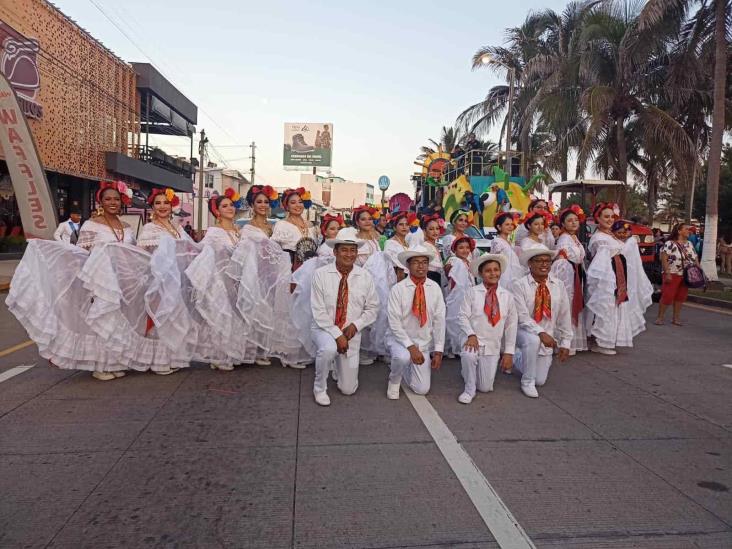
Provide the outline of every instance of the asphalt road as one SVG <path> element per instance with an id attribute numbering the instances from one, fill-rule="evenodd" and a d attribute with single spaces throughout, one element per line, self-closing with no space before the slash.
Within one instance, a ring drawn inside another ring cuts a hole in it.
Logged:
<path id="1" fill-rule="evenodd" d="M 433 377 L 432 392 L 424 399 L 386 400 L 386 365 L 362 366 L 358 393 L 346 398 L 330 385 L 331 407 L 317 407 L 312 398 L 313 368 L 300 371 L 279 367 L 245 367 L 222 373 L 199 365 L 173 375 L 133 374 L 112 382 L 96 382 L 86 373 L 60 371 L 39 358 L 33 344 L 12 351 L 28 338 L 3 305 L 0 311 L 0 547 L 126 547 L 397 548 L 483 548 L 502 547 L 600 548 L 732 548 L 732 315 L 686 307 L 684 328 L 650 325 L 634 347 L 613 357 L 582 353 L 564 365 L 555 365 L 538 400 L 521 395 L 518 378 L 499 374 L 493 394 L 479 394 L 469 407 L 456 402 L 462 388 L 458 361 L 448 361 Z"/>

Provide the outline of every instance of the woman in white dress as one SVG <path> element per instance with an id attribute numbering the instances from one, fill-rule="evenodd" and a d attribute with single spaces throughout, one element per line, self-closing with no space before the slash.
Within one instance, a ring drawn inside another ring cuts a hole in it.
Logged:
<path id="1" fill-rule="evenodd" d="M 252 212 L 252 216 L 249 222 L 241 229 L 241 236 L 256 235 L 271 238 L 274 230 L 268 220 L 271 208 L 278 206 L 279 197 L 279 193 L 270 186 L 259 186 L 255 185 L 250 188 L 245 198 Z"/>
<path id="2" fill-rule="evenodd" d="M 554 248 L 555 240 L 550 229 L 551 217 L 549 210 L 547 201 L 540 198 L 536 198 L 531 201 L 527 211 L 527 215 L 534 213 L 546 214 L 547 220 L 544 231 L 540 236 L 540 242 L 550 249 Z M 522 224 L 517 228 L 515 239 L 515 245 L 520 246 L 523 240 L 528 237 L 530 232 L 526 226 Z"/>
<path id="3" fill-rule="evenodd" d="M 380 220 L 380 213 L 378 209 L 367 205 L 362 205 L 353 209 L 351 220 L 356 233 L 356 238 L 366 241 L 366 245 L 359 247 L 356 265 L 364 267 L 370 256 L 382 250 L 379 244 L 382 235 L 375 229 L 374 222 Z M 343 230 L 345 237 L 347 229 Z"/>
<path id="4" fill-rule="evenodd" d="M 446 310 L 446 331 L 445 352 L 449 359 L 460 354 L 464 337 L 460 329 L 459 312 L 467 291 L 475 285 L 475 280 L 470 271 L 470 266 L 476 244 L 472 238 L 464 236 L 452 241 L 452 254 L 445 267 L 448 279 L 448 285 L 445 298 Z"/>
<path id="5" fill-rule="evenodd" d="M 451 234 L 447 235 L 443 238 L 443 259 L 447 260 L 452 254 L 452 245 L 455 239 L 466 237 L 465 232 L 472 223 L 473 221 L 473 212 L 466 210 L 457 210 L 450 215 L 450 222 L 452 226 L 452 230 Z"/>
<path id="6" fill-rule="evenodd" d="M 271 239 L 276 242 L 286 251 L 290 253 L 292 264 L 292 270 L 295 271 L 306 259 L 315 255 L 317 251 L 317 230 L 310 221 L 303 218 L 303 212 L 312 205 L 309 192 L 302 187 L 295 189 L 288 189 L 283 192 L 281 198 L 283 207 L 287 213 L 286 218 L 275 223 Z"/>
<path id="7" fill-rule="evenodd" d="M 528 235 L 517 244 L 521 251 L 533 248 L 544 247 L 545 245 L 547 227 L 552 220 L 552 216 L 546 212 L 540 211 L 529 211 L 521 221 L 523 228 L 527 231 Z"/>
<path id="8" fill-rule="evenodd" d="M 152 190 L 147 200 L 148 205 L 152 207 L 152 217 L 151 221 L 143 226 L 137 240 L 137 245 L 152 253 L 158 247 L 160 239 L 163 235 L 168 235 L 175 239 L 191 240 L 190 237 L 179 224 L 173 224 L 172 219 L 173 209 L 180 205 L 180 200 L 173 190 L 169 188 L 165 189 L 156 188 Z"/>
<path id="9" fill-rule="evenodd" d="M 318 257 L 334 258 L 333 249 L 332 247 L 327 245 L 326 241 L 337 237 L 339 230 L 345 227 L 345 222 L 343 216 L 340 214 L 336 215 L 328 214 L 326 213 L 321 219 L 320 228 L 320 232 L 322 236 L 322 242 L 318 248 L 317 253 Z"/>
<path id="10" fill-rule="evenodd" d="M 128 358 L 110 349 L 108 343 L 87 321 L 89 311 L 93 303 L 93 294 L 79 275 L 89 259 L 89 249 L 110 242 L 134 243 L 135 238 L 131 228 L 119 219 L 123 204 L 129 204 L 131 193 L 123 182 L 102 183 L 95 197 L 100 208 L 95 218 L 84 223 L 80 231 L 78 247 L 64 242 L 30 239 L 25 253 L 14 274 L 6 304 L 37 345 L 40 355 L 59 368 L 90 371 L 95 379 L 106 381 L 124 376 L 130 365 Z M 100 286 L 116 288 L 116 281 L 99 276 L 94 282 Z"/>
<path id="11" fill-rule="evenodd" d="M 384 246 L 384 252 L 390 260 L 396 274 L 397 282 L 403 280 L 407 275 L 406 267 L 400 264 L 398 260 L 398 255 L 409 248 L 406 238 L 410 231 L 410 224 L 416 221 L 416 213 L 404 211 L 398 212 L 392 215 L 390 221 L 394 230 L 393 236 L 387 240 Z"/>
<path id="12" fill-rule="evenodd" d="M 616 204 L 600 203 L 593 209 L 593 216 L 599 228 L 592 236 L 588 247 L 592 260 L 587 270 L 587 295 L 586 302 L 588 335 L 595 337 L 595 343 L 590 347 L 592 351 L 614 356 L 616 347 L 632 347 L 634 337 L 645 329 L 644 313 L 650 305 L 653 289 L 644 272 L 636 239 L 630 238 L 624 243 L 611 233 L 612 225 L 620 213 Z"/>
<path id="13" fill-rule="evenodd" d="M 514 281 L 527 274 L 519 259 L 514 246 L 511 244 L 510 239 L 512 234 L 516 228 L 520 217 L 517 212 L 499 212 L 494 219 L 494 226 L 497 230 L 497 234 L 491 245 L 491 253 L 505 256 L 507 260 L 505 272 L 502 272 L 499 281 L 499 285 L 503 288 L 510 290 Z"/>
<path id="14" fill-rule="evenodd" d="M 434 256 L 430 261 L 429 270 L 427 276 L 438 284 L 441 288 L 445 285 L 443 280 L 444 272 L 444 267 L 438 245 L 437 241 L 444 233 L 444 220 L 437 214 L 423 215 L 420 220 L 420 224 L 424 237 L 423 245 L 433 252 Z"/>
<path id="15" fill-rule="evenodd" d="M 585 220 L 585 213 L 579 205 L 575 204 L 558 213 L 558 221 L 562 228 L 562 232 L 555 244 L 555 249 L 558 253 L 552 266 L 551 273 L 563 282 L 570 302 L 573 334 L 570 349 L 570 355 L 574 355 L 578 351 L 584 351 L 588 350 L 584 308 L 584 286 L 586 278 L 584 263 L 586 253 L 584 247 L 577 236 L 580 226 Z"/>

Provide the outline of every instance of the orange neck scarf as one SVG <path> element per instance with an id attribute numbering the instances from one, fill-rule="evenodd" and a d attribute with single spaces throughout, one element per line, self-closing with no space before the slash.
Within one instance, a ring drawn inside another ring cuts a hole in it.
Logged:
<path id="1" fill-rule="evenodd" d="M 544 317 L 551 320 L 551 296 L 546 280 L 541 282 L 537 281 L 538 285 L 536 290 L 534 307 L 533 312 L 533 318 L 538 324 Z"/>
<path id="2" fill-rule="evenodd" d="M 343 273 L 345 272 L 338 271 L 341 276 L 341 280 L 339 284 L 336 304 L 335 321 L 336 326 L 342 330 L 345 325 L 347 316 L 348 302 L 349 296 L 348 283 L 347 279 L 350 272 Z"/>
<path id="3" fill-rule="evenodd" d="M 484 311 L 488 318 L 492 326 L 496 326 L 501 318 L 499 301 L 497 295 L 497 285 L 489 287 L 486 286 L 486 293 L 484 307 Z"/>
<path id="4" fill-rule="evenodd" d="M 412 312 L 419 321 L 421 327 L 427 323 L 427 305 L 424 285 L 427 278 L 417 279 L 410 275 L 412 282 L 416 285 L 412 307 Z"/>

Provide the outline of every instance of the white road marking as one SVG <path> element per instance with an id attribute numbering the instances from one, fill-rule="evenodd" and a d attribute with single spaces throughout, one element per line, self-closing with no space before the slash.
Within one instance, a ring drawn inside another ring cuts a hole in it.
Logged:
<path id="1" fill-rule="evenodd" d="M 732 364 L 722 364 L 723 367 L 732 369 Z"/>
<path id="2" fill-rule="evenodd" d="M 0 373 L 0 383 L 4 382 L 34 367 L 36 363 L 28 365 L 21 365 L 11 368 L 8 370 Z"/>
<path id="3" fill-rule="evenodd" d="M 463 487 L 484 522 L 502 549 L 535 549 L 535 545 L 465 450 L 426 398 L 416 394 L 405 388 L 404 391 L 415 410 Z"/>

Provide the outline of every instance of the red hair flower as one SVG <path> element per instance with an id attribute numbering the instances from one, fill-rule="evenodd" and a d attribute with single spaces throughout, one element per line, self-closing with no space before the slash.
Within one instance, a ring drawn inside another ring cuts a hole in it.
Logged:
<path id="1" fill-rule="evenodd" d="M 133 194 L 132 189 L 128 188 L 126 184 L 122 181 L 109 182 L 101 180 L 99 188 L 96 193 L 96 201 L 100 204 L 103 191 L 110 188 L 115 190 L 120 194 L 121 201 L 124 206 L 130 206 L 132 203 L 132 198 Z"/>
<path id="2" fill-rule="evenodd" d="M 601 202 L 596 204 L 593 210 L 593 217 L 595 221 L 598 221 L 599 216 L 602 211 L 606 209 L 610 209 L 613 213 L 613 219 L 620 219 L 620 209 L 617 203 L 609 202 Z"/>
<path id="3" fill-rule="evenodd" d="M 338 223 L 338 227 L 341 228 L 345 227 L 345 220 L 341 214 L 335 215 L 330 214 L 326 214 L 321 218 L 320 229 L 321 233 L 324 237 L 327 228 L 331 222 L 335 221 Z"/>
<path id="4" fill-rule="evenodd" d="M 154 188 L 149 195 L 147 199 L 147 203 L 152 206 L 156 197 L 160 195 L 164 195 L 170 204 L 172 208 L 177 208 L 180 204 L 180 200 L 173 189 L 169 188 L 161 189 L 163 188 Z"/>

